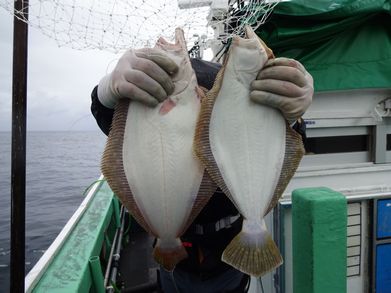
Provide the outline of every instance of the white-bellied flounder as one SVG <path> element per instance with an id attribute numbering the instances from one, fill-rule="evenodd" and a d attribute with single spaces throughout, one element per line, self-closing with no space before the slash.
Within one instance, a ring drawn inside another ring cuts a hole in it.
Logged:
<path id="1" fill-rule="evenodd" d="M 291 129 L 287 122 L 279 111 L 267 106 L 256 104 L 250 100 L 250 85 L 264 65 L 268 58 L 274 57 L 271 51 L 250 28 L 246 27 L 246 38 L 234 37 L 226 60 L 216 79 L 214 86 L 207 94 L 202 104 L 202 108 L 196 131 L 195 148 L 197 154 L 205 165 L 212 178 L 232 201 L 244 218 L 242 230 L 231 242 L 224 251 L 222 257 L 223 261 L 244 272 L 256 276 L 260 276 L 273 269 L 282 263 L 282 258 L 279 251 L 265 225 L 264 217 L 275 205 L 298 166 L 304 151 L 301 136 Z"/>
<path id="2" fill-rule="evenodd" d="M 171 44 L 160 38 L 155 46 L 165 51 L 177 64 L 179 68 L 178 72 L 172 77 L 175 88 L 173 94 L 155 108 L 148 107 L 138 102 L 131 102 L 127 99 L 121 99 L 116 107 L 111 130 L 102 159 L 102 171 L 112 189 L 142 227 L 158 239 L 153 253 L 156 261 L 168 270 L 172 270 L 178 262 L 188 255 L 179 238 L 191 223 L 216 189 L 216 185 L 212 182 L 193 152 L 193 141 L 197 119 L 200 111 L 202 93 L 198 88 L 196 77 L 191 65 L 182 29 L 176 29 L 176 44 Z"/>

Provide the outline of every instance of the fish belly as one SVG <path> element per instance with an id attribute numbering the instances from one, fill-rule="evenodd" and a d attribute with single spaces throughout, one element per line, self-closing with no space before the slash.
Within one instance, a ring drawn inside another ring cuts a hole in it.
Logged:
<path id="1" fill-rule="evenodd" d="M 224 72 L 224 79 L 213 108 L 210 125 L 210 143 L 212 152 L 221 174 L 229 191 L 229 195 L 243 216 L 247 218 L 260 220 L 274 193 L 280 175 L 285 153 L 285 137 L 286 123 L 281 114 L 275 109 L 252 102 L 249 97 L 250 91 L 250 84 L 256 77 L 264 62 L 264 57 L 259 50 L 242 50 L 234 48 L 230 53 L 229 59 Z M 241 69 L 234 65 L 241 61 L 237 59 L 251 60 L 256 66 L 251 65 L 247 69 L 243 63 Z"/>
<path id="2" fill-rule="evenodd" d="M 159 238 L 173 238 L 177 237 L 191 210 L 199 189 L 203 175 L 203 168 L 193 155 L 192 146 L 195 126 L 200 106 L 199 101 L 192 91 L 183 92 L 181 100 L 187 102 L 176 105 L 171 111 L 164 115 L 160 114 L 158 108 L 151 109 L 138 103 L 131 103 L 128 112 L 123 145 L 124 169 L 131 190 L 137 204 L 146 220 L 158 234 Z"/>

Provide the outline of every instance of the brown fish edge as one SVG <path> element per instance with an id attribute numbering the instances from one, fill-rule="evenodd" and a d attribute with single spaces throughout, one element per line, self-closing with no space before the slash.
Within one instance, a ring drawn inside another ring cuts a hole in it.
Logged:
<path id="1" fill-rule="evenodd" d="M 263 234 L 257 240 L 243 229 L 238 235 L 237 234 L 223 252 L 222 260 L 239 270 L 243 272 L 257 277 L 261 276 L 274 269 L 284 262 L 277 246 L 273 240 L 269 232 L 265 229 Z M 223 82 L 225 68 L 229 58 L 229 52 L 223 65 L 217 76 L 214 84 L 211 90 L 206 94 L 206 98 L 202 101 L 202 105 L 196 130 L 194 142 L 194 148 L 195 152 L 206 168 L 211 177 L 236 207 L 240 213 L 240 211 L 229 191 L 212 153 L 209 136 L 210 134 L 209 129 L 213 108 L 219 92 L 222 86 Z M 274 208 L 290 180 L 293 176 L 297 168 L 304 153 L 304 148 L 301 136 L 292 129 L 286 121 L 286 144 L 285 155 L 281 172 L 276 189 L 264 215 Z M 269 59 L 274 57 L 272 51 L 266 46 L 264 42 L 257 37 L 261 44 L 265 49 Z M 247 36 L 254 34 L 252 31 L 246 30 Z"/>
<path id="2" fill-rule="evenodd" d="M 112 190 L 122 203 L 131 213 L 134 218 L 142 227 L 146 231 L 156 237 L 158 237 L 157 233 L 150 227 L 137 205 L 134 197 L 130 189 L 125 173 L 123 163 L 123 139 L 125 131 L 127 117 L 130 100 L 126 99 L 120 99 L 115 108 L 111 128 L 102 157 L 101 164 L 101 170 L 109 185 Z"/>

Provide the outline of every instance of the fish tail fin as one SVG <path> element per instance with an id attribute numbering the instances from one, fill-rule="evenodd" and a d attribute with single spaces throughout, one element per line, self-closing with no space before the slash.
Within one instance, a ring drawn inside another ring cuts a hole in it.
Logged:
<path id="1" fill-rule="evenodd" d="M 222 260 L 237 269 L 247 274 L 257 277 L 261 276 L 281 265 L 283 261 L 281 255 L 277 246 L 273 240 L 265 225 L 264 220 L 260 223 L 250 223 L 244 219 L 242 230 L 238 235 L 236 235 L 224 251 L 222 256 Z"/>
<path id="2" fill-rule="evenodd" d="M 182 244 L 181 240 L 178 237 L 174 245 L 165 245 L 159 238 L 156 245 L 154 248 L 153 253 L 154 259 L 168 271 L 172 271 L 175 267 L 177 263 L 186 258 L 188 255 L 185 248 Z"/>

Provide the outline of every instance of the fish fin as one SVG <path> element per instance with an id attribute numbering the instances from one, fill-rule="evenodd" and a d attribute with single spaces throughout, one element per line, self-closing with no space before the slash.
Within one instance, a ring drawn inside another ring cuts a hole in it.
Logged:
<path id="1" fill-rule="evenodd" d="M 166 270 L 170 271 L 174 270 L 175 267 L 177 263 L 188 257 L 187 251 L 186 250 L 181 241 L 178 238 L 179 242 L 178 245 L 174 247 L 166 248 L 162 248 L 159 244 L 159 243 L 154 247 L 153 252 L 153 256 L 157 263 L 158 263 L 163 266 Z"/>
<path id="2" fill-rule="evenodd" d="M 204 172 L 200 187 L 198 193 L 187 221 L 179 234 L 180 235 L 182 235 L 188 228 L 193 222 L 198 215 L 209 200 L 216 190 L 217 186 L 206 171 L 205 169 Z"/>
<path id="3" fill-rule="evenodd" d="M 283 263 L 283 260 L 278 248 L 266 228 L 265 226 L 262 230 L 256 233 L 251 233 L 244 229 L 237 235 L 233 239 L 223 252 L 222 261 L 247 274 L 257 277 L 259 277 L 274 269 Z"/>
<path id="4" fill-rule="evenodd" d="M 286 135 L 285 144 L 286 142 L 284 159 L 282 167 L 283 172 L 281 172 L 276 188 L 268 206 L 264 214 L 264 216 L 270 212 L 277 204 L 279 199 L 283 193 L 287 186 L 289 182 L 295 173 L 305 152 L 304 146 L 301 135 L 294 130 L 290 127 L 288 122 L 286 120 Z"/>
<path id="5" fill-rule="evenodd" d="M 266 44 L 262 39 L 258 37 L 258 39 L 264 48 L 268 57 L 268 59 L 272 59 L 276 57 L 275 56 L 273 52 Z"/>
<path id="6" fill-rule="evenodd" d="M 212 152 L 209 137 L 209 127 L 214 104 L 219 92 L 222 85 L 224 74 L 225 66 L 224 64 L 222 68 L 218 73 L 213 86 L 211 90 L 207 92 L 205 96 L 201 102 L 201 108 L 196 127 L 193 148 L 196 155 L 200 160 L 205 167 L 208 173 L 212 179 L 223 192 L 232 200 L 232 197 L 226 185 L 215 160 Z M 228 58 L 227 58 L 225 63 L 227 62 Z"/>
<path id="7" fill-rule="evenodd" d="M 131 213 L 133 218 L 148 232 L 155 236 L 158 234 L 152 230 L 146 221 L 136 203 L 129 186 L 125 173 L 123 163 L 123 138 L 125 130 L 128 111 L 131 102 L 127 99 L 120 99 L 116 106 L 109 135 L 106 144 L 101 161 L 101 170 L 113 192 L 117 195 L 121 202 Z"/>

